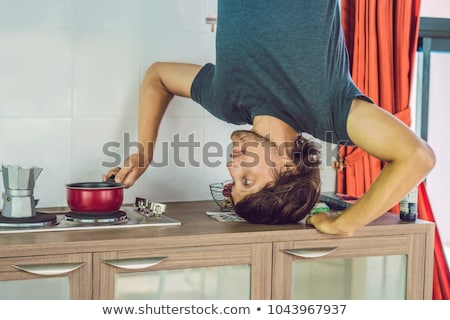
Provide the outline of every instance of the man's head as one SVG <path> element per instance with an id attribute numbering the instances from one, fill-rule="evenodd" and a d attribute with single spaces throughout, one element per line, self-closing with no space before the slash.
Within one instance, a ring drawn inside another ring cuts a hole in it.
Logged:
<path id="1" fill-rule="evenodd" d="M 231 193 L 237 214 L 252 223 L 275 224 L 296 223 L 309 213 L 318 200 L 320 193 L 320 151 L 316 144 L 299 136 L 296 141 L 285 143 L 281 145 L 276 145 L 268 139 L 250 131 L 239 130 L 232 134 L 233 146 L 232 161 L 227 165 L 234 183 Z"/>

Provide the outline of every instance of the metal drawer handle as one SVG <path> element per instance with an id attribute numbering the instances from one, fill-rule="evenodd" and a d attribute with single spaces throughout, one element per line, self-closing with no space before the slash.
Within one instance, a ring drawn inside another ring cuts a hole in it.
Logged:
<path id="1" fill-rule="evenodd" d="M 51 276 L 60 275 L 71 272 L 83 266 L 85 262 L 79 263 L 73 263 L 51 264 L 29 265 L 12 265 L 12 267 L 22 271 L 37 275 L 46 276 Z"/>
<path id="2" fill-rule="evenodd" d="M 109 265 L 119 268 L 129 270 L 134 270 L 145 269 L 151 267 L 160 263 L 166 259 L 168 258 L 166 257 L 157 257 L 153 258 L 136 258 L 132 259 L 112 260 L 104 260 L 103 262 Z"/>
<path id="3" fill-rule="evenodd" d="M 290 249 L 282 250 L 286 253 L 296 256 L 304 258 L 316 258 L 325 256 L 330 254 L 334 252 L 337 248 L 338 247 L 326 247 L 322 248 L 317 248 L 297 249 Z"/>

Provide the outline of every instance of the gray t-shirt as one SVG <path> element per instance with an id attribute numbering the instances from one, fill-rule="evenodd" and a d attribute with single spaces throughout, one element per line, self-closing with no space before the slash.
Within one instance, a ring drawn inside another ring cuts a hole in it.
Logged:
<path id="1" fill-rule="evenodd" d="M 341 26 L 338 0 L 263 0 L 253 1 L 231 0 L 218 0 L 218 19 L 216 41 L 216 65 L 206 64 L 200 71 L 194 80 L 191 90 L 192 98 L 219 119 L 235 124 L 252 124 L 254 117 L 258 115 L 269 115 L 280 119 L 299 132 L 306 132 L 321 140 L 337 143 L 351 143 L 346 130 L 347 117 L 353 99 L 357 97 L 370 101 L 355 85 L 351 78 L 347 51 Z"/>

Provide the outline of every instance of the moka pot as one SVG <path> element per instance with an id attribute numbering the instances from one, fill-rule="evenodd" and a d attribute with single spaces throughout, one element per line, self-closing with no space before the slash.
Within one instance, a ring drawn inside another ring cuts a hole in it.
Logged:
<path id="1" fill-rule="evenodd" d="M 35 182 L 43 169 L 38 167 L 32 166 L 6 165 L 2 165 L 3 184 L 5 190 L 3 194 L 3 206 L 1 215 L 10 218 L 24 218 L 36 216 L 34 193 Z"/>

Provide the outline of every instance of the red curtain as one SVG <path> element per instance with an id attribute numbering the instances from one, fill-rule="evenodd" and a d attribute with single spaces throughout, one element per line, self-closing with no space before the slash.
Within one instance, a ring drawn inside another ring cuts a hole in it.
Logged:
<path id="1" fill-rule="evenodd" d="M 420 17 L 419 12 L 421 0 L 342 0 L 341 5 L 343 27 L 351 63 L 351 71 L 353 79 L 359 88 L 379 106 L 392 113 L 410 127 L 410 110 L 409 105 L 415 55 L 417 47 Z M 339 152 L 339 159 L 337 175 L 337 186 L 336 191 L 349 196 L 360 197 L 367 191 L 384 166 L 383 162 L 369 155 L 357 147 L 340 147 Z M 433 286 L 433 299 L 448 299 L 450 288 L 448 267 L 438 233 L 436 232 Z M 423 183 L 419 189 L 419 218 L 429 221 L 435 222 Z M 398 204 L 390 211 L 399 213 Z"/>
<path id="2" fill-rule="evenodd" d="M 450 300 L 450 276 L 449 267 L 445 255 L 437 226 L 436 225 L 434 244 L 434 264 L 433 287 L 433 299 L 438 300 Z M 432 210 L 431 204 L 430 204 L 424 183 L 420 183 L 418 191 L 418 210 L 419 214 L 418 217 L 423 220 L 435 222 L 434 216 Z"/>
<path id="3" fill-rule="evenodd" d="M 387 0 L 342 0 L 342 22 L 351 63 L 351 71 L 353 79 L 359 88 L 377 104 L 395 115 L 409 126 L 410 124 L 410 114 L 409 101 L 413 67 L 418 38 L 419 14 L 420 0 L 401 0 L 397 1 Z M 342 147 L 340 151 L 341 166 L 338 175 L 337 192 L 356 197 L 362 196 L 368 189 L 381 171 L 384 164 L 379 160 L 369 155 L 356 147 Z M 398 213 L 398 205 L 391 210 Z"/>

